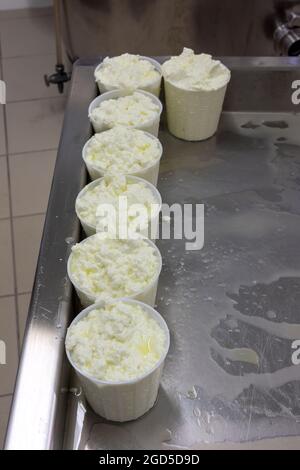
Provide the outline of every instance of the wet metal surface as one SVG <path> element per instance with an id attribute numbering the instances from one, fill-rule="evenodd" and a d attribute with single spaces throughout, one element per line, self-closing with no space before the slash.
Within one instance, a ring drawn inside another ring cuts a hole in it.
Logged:
<path id="1" fill-rule="evenodd" d="M 202 251 L 185 252 L 184 241 L 158 241 L 164 261 L 156 305 L 170 326 L 172 341 L 158 401 L 154 409 L 135 423 L 117 424 L 104 422 L 87 408 L 79 396 L 72 404 L 73 419 L 80 412 L 82 419 L 76 447 L 88 449 L 139 448 L 187 448 L 227 441 L 234 442 L 245 442 L 273 437 L 300 435 L 300 367 L 292 364 L 292 341 L 300 337 L 300 255 L 299 244 L 300 222 L 300 146 L 296 130 L 299 124 L 299 116 L 238 113 L 224 113 L 217 136 L 203 143 L 187 143 L 177 140 L 162 130 L 160 137 L 165 149 L 160 175 L 159 188 L 164 202 L 199 203 L 204 202 L 206 210 L 205 225 L 205 244 Z M 244 128 L 250 117 L 256 127 Z M 277 142 L 282 136 L 286 139 L 283 144 Z M 71 441 L 66 440 L 66 446 L 72 446 Z"/>

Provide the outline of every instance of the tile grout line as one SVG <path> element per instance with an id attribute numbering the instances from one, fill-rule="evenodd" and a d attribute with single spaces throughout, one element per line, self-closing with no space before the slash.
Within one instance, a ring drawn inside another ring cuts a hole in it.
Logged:
<path id="1" fill-rule="evenodd" d="M 58 149 L 58 147 L 54 147 L 56 148 L 49 148 L 37 150 L 29 150 L 21 152 L 7 152 L 8 156 L 19 156 L 24 154 L 25 155 L 35 153 L 40 153 L 53 151 L 57 151 Z M 0 158 L 2 157 L 6 157 L 6 155 L 1 155 Z M 42 156 L 41 158 L 43 158 Z"/>
<path id="2" fill-rule="evenodd" d="M 6 298 L 10 298 L 15 296 L 15 293 L 11 294 L 2 294 L 0 295 L 0 299 Z M 32 293 L 32 291 L 22 291 L 17 293 L 17 297 L 21 295 L 27 295 Z"/>
<path id="3" fill-rule="evenodd" d="M 46 56 L 55 55 L 55 50 L 52 52 L 46 52 L 45 54 L 41 53 L 28 54 L 22 55 L 11 55 L 3 57 L 1 55 L 1 60 L 19 59 L 28 58 L 32 58 L 36 56 L 41 56 L 45 55 Z M 1 24 L 1 19 L 0 22 Z"/>
<path id="4" fill-rule="evenodd" d="M 7 103 L 8 105 L 24 103 L 35 101 L 56 100 L 54 99 L 67 99 L 67 96 L 63 94 L 56 96 L 42 97 L 34 98 L 30 98 L 18 100 L 8 100 Z"/>
<path id="5" fill-rule="evenodd" d="M 27 217 L 31 217 L 44 215 L 47 213 L 45 212 L 34 212 L 36 213 L 21 214 L 17 215 L 13 215 L 12 218 L 15 219 L 23 218 Z M 4 218 L 0 218 L 0 221 L 5 221 L 10 220 L 11 217 L 2 217 Z"/>
<path id="6" fill-rule="evenodd" d="M 52 52 L 38 53 L 12 56 L 8 56 L 2 57 L 1 58 L 3 61 L 17 59 L 23 59 L 37 57 L 46 57 L 55 56 L 56 58 L 55 50 Z M 0 22 L 1 24 L 1 19 Z"/>
<path id="7" fill-rule="evenodd" d="M 12 397 L 13 395 L 13 393 L 10 393 L 6 394 L 0 395 L 0 399 L 3 398 L 8 397 Z"/>
<path id="8" fill-rule="evenodd" d="M 2 294 L 0 295 L 0 299 L 6 298 L 10 298 L 15 296 L 14 292 L 13 294 Z"/>
<path id="9" fill-rule="evenodd" d="M 20 357 L 20 353 L 21 349 L 20 344 L 21 344 L 20 337 L 20 329 L 19 312 L 17 294 L 17 279 L 16 262 L 16 258 L 14 238 L 14 230 L 12 212 L 12 196 L 11 191 L 10 170 L 9 166 L 8 145 L 8 131 L 7 124 L 6 105 L 4 105 L 4 110 L 3 112 L 4 124 L 5 139 L 6 151 L 7 171 L 8 185 L 9 205 L 10 221 L 11 237 L 12 257 L 13 267 L 14 289 L 15 313 L 16 328 L 17 338 L 17 348 L 18 358 Z M 1 76 L 3 76 L 2 58 L 2 54 L 1 41 L 0 43 L 0 54 L 1 58 L 0 63 L 0 68 Z"/>

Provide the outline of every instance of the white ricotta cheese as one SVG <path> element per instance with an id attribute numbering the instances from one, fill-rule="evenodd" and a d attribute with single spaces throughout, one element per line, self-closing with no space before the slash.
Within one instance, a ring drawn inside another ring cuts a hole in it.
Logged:
<path id="1" fill-rule="evenodd" d="M 90 116 L 96 124 L 105 128 L 111 128 L 118 125 L 130 127 L 136 127 L 141 126 L 156 120 L 160 110 L 159 106 L 148 96 L 136 90 L 133 94 L 124 96 L 114 99 L 110 99 L 102 101 L 99 106 L 93 109 Z"/>
<path id="2" fill-rule="evenodd" d="M 158 362 L 165 352 L 166 344 L 166 336 L 160 325 L 138 304 L 130 304 L 122 301 L 118 301 L 101 308 L 96 308 L 92 310 L 83 318 L 69 328 L 66 340 L 66 347 L 75 365 L 82 371 L 97 379 L 114 382 L 119 381 L 124 381 L 140 377 L 152 369 Z"/>
<path id="3" fill-rule="evenodd" d="M 118 298 L 136 295 L 151 285 L 159 275 L 160 261 L 155 248 L 148 242 L 142 239 L 127 240 L 103 238 L 99 232 L 72 247 L 72 251 L 69 263 L 69 270 L 72 282 L 85 293 L 94 297 L 98 300 L 109 300 L 113 298 Z"/>
<path id="4" fill-rule="evenodd" d="M 164 78 L 177 87 L 187 90 L 204 90 L 208 91 L 218 89 L 226 85 L 230 79 L 230 70 L 219 61 L 212 59 L 211 55 L 205 54 L 194 54 L 193 49 L 184 48 L 182 53 L 178 56 L 174 56 L 162 65 L 163 74 Z"/>
<path id="5" fill-rule="evenodd" d="M 135 55 L 126 53 L 119 56 L 110 58 L 111 57 L 106 57 L 100 66 L 95 72 L 95 77 L 96 81 L 100 81 L 108 90 L 114 88 L 131 90 L 142 89 L 146 89 L 155 82 L 160 82 L 161 78 L 161 74 L 160 73 L 149 60 L 141 58 L 139 55 Z"/>
<path id="6" fill-rule="evenodd" d="M 158 212 L 160 202 L 155 198 L 154 193 L 146 182 L 131 178 L 119 175 L 107 176 L 90 184 L 81 192 L 76 200 L 76 211 L 80 219 L 85 223 L 95 228 L 99 231 L 104 230 L 97 215 L 102 206 L 109 204 L 115 210 L 116 218 L 119 219 L 119 208 L 124 208 L 128 227 L 136 226 L 136 222 L 143 227 L 147 226 L 148 222 L 153 214 Z M 139 203 L 144 210 L 138 215 L 135 211 L 131 211 L 130 207 Z M 126 209 L 123 203 L 125 197 L 126 203 Z"/>
<path id="7" fill-rule="evenodd" d="M 95 134 L 90 140 L 86 149 L 85 159 L 86 163 L 90 165 L 99 171 L 106 173 L 133 174 L 143 170 L 155 164 L 161 158 L 161 146 L 158 139 L 148 134 L 141 130 L 127 128 L 118 126 L 104 132 Z"/>

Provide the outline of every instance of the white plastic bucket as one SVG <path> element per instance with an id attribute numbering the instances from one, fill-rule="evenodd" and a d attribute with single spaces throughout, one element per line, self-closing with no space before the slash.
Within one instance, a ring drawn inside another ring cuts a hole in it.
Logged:
<path id="1" fill-rule="evenodd" d="M 80 370 L 73 361 L 67 348 L 66 353 L 69 361 L 80 380 L 85 395 L 92 408 L 95 412 L 108 420 L 122 422 L 137 419 L 151 409 L 155 403 L 166 356 L 168 352 L 170 343 L 170 336 L 168 327 L 165 321 L 159 313 L 150 306 L 138 301 L 130 299 L 122 298 L 123 302 L 140 305 L 159 325 L 165 333 L 165 351 L 158 362 L 152 369 L 136 379 L 120 382 L 108 382 L 97 379 Z M 71 326 L 75 324 L 87 315 L 90 311 L 105 306 L 104 301 L 93 305 L 82 311 L 72 322 Z"/>
<path id="2" fill-rule="evenodd" d="M 156 209 L 151 219 L 149 219 L 149 223 L 147 227 L 141 231 L 142 235 L 154 241 L 156 240 L 158 234 L 159 214 L 161 209 L 162 203 L 162 199 L 160 194 L 156 187 L 144 179 L 133 176 L 126 176 L 127 182 L 137 182 L 144 183 L 154 196 L 155 201 Z M 89 223 L 81 216 L 78 210 L 78 200 L 85 195 L 88 191 L 101 184 L 104 178 L 103 177 L 93 181 L 82 189 L 78 195 L 76 199 L 75 206 L 76 213 L 87 236 L 95 235 L 96 231 L 96 226 Z"/>
<path id="3" fill-rule="evenodd" d="M 145 303 L 153 307 L 155 305 L 155 301 L 157 292 L 158 282 L 162 267 L 162 258 L 159 250 L 156 246 L 152 241 L 148 239 L 143 240 L 150 245 L 154 250 L 158 260 L 158 267 L 156 275 L 148 285 L 140 291 L 139 291 L 127 296 L 129 298 L 135 299 Z M 86 307 L 97 302 L 96 296 L 92 293 L 86 290 L 75 281 L 71 271 L 71 266 L 73 253 L 71 252 L 68 260 L 67 267 L 67 272 L 70 280 L 74 287 L 83 307 Z M 92 238 L 97 236 L 97 234 L 89 237 L 79 243 L 83 244 Z M 134 243 L 134 240 L 131 241 Z"/>
<path id="4" fill-rule="evenodd" d="M 166 106 L 168 128 L 171 134 L 184 140 L 191 141 L 200 141 L 209 138 L 216 132 L 221 114 L 223 103 L 227 87 L 227 84 L 219 89 L 206 91 L 207 90 L 186 90 L 178 87 L 165 79 L 164 83 Z"/>
<path id="5" fill-rule="evenodd" d="M 158 158 L 154 160 L 152 164 L 146 167 L 139 171 L 132 173 L 124 173 L 124 175 L 136 176 L 144 179 L 149 182 L 155 186 L 157 185 L 158 177 L 159 173 L 160 161 L 163 153 L 163 149 L 161 143 L 156 137 L 149 133 L 145 132 L 148 136 L 156 141 L 160 149 L 160 154 Z M 100 165 L 95 166 L 88 161 L 87 156 L 91 142 L 90 138 L 85 144 L 82 151 L 82 157 L 84 161 L 91 179 L 94 180 L 103 177 L 107 173 L 105 169 L 101 169 Z"/>

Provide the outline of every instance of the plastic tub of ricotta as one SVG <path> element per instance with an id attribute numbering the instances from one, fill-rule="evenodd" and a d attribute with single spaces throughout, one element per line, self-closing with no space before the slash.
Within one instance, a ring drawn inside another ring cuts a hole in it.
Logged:
<path id="1" fill-rule="evenodd" d="M 168 127 L 170 132 L 175 136 L 184 140 L 191 141 L 200 141 L 211 137 L 217 130 L 227 86 L 230 79 L 230 70 L 219 61 L 212 59 L 210 55 L 206 54 L 195 55 L 191 49 L 184 48 L 183 52 L 180 56 L 174 57 L 164 63 L 162 67 L 164 79 L 164 84 Z"/>
<path id="2" fill-rule="evenodd" d="M 162 267 L 162 260 L 160 252 L 153 242 L 148 239 L 111 239 L 103 233 L 96 233 L 73 246 L 67 265 L 68 275 L 84 308 L 100 300 L 110 300 L 125 297 L 139 300 L 154 307 L 159 277 Z"/>
<path id="3" fill-rule="evenodd" d="M 109 130 L 96 134 L 89 139 L 83 147 L 82 156 L 92 181 L 101 177 L 107 174 L 118 174 L 136 176 L 144 179 L 156 186 L 158 178 L 160 163 L 163 151 L 162 145 L 158 139 L 150 133 L 140 130 L 121 126 L 117 126 Z"/>
<path id="4" fill-rule="evenodd" d="M 130 224 L 134 224 L 138 225 L 138 231 L 142 235 L 155 241 L 158 235 L 159 215 L 162 204 L 161 196 L 156 187 L 144 179 L 132 176 L 111 175 L 95 180 L 83 188 L 78 195 L 76 199 L 75 206 L 76 213 L 87 236 L 94 235 L 97 231 L 101 231 L 101 224 L 97 226 L 97 211 L 100 204 L 112 204 L 116 211 L 116 218 L 118 217 L 119 209 L 120 197 L 126 198 L 126 209 L 128 213 L 127 222 L 127 227 L 130 228 Z M 142 205 L 141 210 L 144 212 L 139 214 L 130 213 L 130 207 L 134 207 L 135 204 Z"/>
<path id="5" fill-rule="evenodd" d="M 114 302 L 100 302 L 85 309 L 74 319 L 68 330 L 66 340 L 66 354 L 80 381 L 87 400 L 94 411 L 99 415 L 108 420 L 122 422 L 137 419 L 151 409 L 155 403 L 166 356 L 168 352 L 170 343 L 170 334 L 166 323 L 160 314 L 149 306 L 141 302 L 124 298 Z"/>
<path id="6" fill-rule="evenodd" d="M 118 125 L 127 127 L 131 127 L 145 131 L 157 137 L 159 129 L 160 116 L 162 111 L 162 105 L 159 99 L 154 95 L 145 91 L 138 90 L 131 93 L 125 90 L 114 90 L 102 94 L 93 100 L 89 106 L 88 115 L 95 132 L 101 132 L 112 128 Z"/>
<path id="7" fill-rule="evenodd" d="M 101 94 L 112 90 L 119 89 L 132 91 L 138 89 L 146 91 L 153 94 L 158 97 L 160 93 L 162 74 L 161 65 L 155 60 L 148 57 L 130 54 L 123 54 L 120 56 L 110 58 L 108 57 L 96 67 L 94 74 L 97 85 Z"/>

